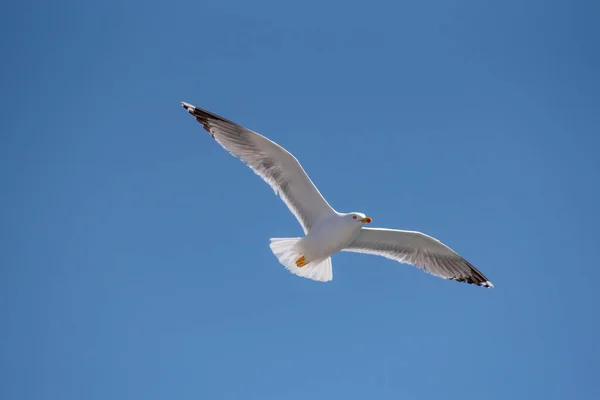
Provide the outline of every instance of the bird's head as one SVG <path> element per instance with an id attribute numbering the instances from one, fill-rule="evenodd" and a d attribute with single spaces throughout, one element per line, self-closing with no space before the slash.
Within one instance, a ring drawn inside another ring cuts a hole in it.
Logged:
<path id="1" fill-rule="evenodd" d="M 347 218 L 361 224 L 369 223 L 373 222 L 371 218 L 362 213 L 353 212 L 348 214 L 347 213 L 346 218 Z"/>

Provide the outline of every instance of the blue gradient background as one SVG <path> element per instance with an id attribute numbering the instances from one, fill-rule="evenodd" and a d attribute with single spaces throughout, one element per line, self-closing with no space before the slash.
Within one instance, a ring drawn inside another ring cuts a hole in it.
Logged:
<path id="1" fill-rule="evenodd" d="M 285 2 L 277 1 L 167 2 L 126 0 L 98 2 L 5 1 L 1 7 L 0 208 L 0 398 L 5 399 L 497 399 L 600 399 L 597 373 L 600 369 L 598 291 L 600 106 L 598 1 L 519 1 Z M 267 185 L 217 145 L 180 106 L 181 99 L 213 111 L 268 136 L 295 154 L 329 202 L 339 211 L 362 211 L 373 217 L 375 226 L 421 230 L 444 241 L 476 265 L 497 287 L 491 290 L 445 281 L 382 258 L 345 253 L 333 256 L 334 280 L 326 285 L 295 277 L 278 264 L 268 247 L 269 238 L 301 235 L 300 226 Z"/>

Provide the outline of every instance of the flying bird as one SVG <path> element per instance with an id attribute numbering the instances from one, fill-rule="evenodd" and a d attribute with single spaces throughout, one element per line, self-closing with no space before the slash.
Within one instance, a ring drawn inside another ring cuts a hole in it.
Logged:
<path id="1" fill-rule="evenodd" d="M 421 232 L 367 227 L 373 220 L 361 212 L 340 213 L 333 209 L 323 197 L 294 156 L 280 145 L 257 133 L 217 115 L 182 101 L 182 105 L 221 146 L 244 162 L 278 194 L 302 226 L 305 236 L 301 238 L 270 238 L 270 248 L 281 264 L 290 272 L 301 277 L 324 282 L 333 280 L 331 256 L 340 251 L 344 251 L 377 255 L 403 263 L 413 265 L 438 277 L 491 288 L 492 284 L 480 271 L 450 248 L 436 239 Z"/>

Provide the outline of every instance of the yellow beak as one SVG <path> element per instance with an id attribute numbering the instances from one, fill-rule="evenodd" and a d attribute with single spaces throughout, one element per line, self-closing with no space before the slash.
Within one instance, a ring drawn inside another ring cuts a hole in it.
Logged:
<path id="1" fill-rule="evenodd" d="M 360 222 L 365 223 L 371 223 L 372 221 L 373 220 L 369 217 L 366 217 L 362 219 L 361 218 Z"/>

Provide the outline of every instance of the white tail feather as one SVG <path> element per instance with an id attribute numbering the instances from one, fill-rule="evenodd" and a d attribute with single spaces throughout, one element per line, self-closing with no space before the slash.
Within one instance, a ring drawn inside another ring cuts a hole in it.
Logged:
<path id="1" fill-rule="evenodd" d="M 296 275 L 313 280 L 325 282 L 332 280 L 332 265 L 330 256 L 329 258 L 311 261 L 303 267 L 296 266 L 296 260 L 303 256 L 302 249 L 298 245 L 302 238 L 271 238 L 270 248 L 281 264 L 285 266 L 287 270 Z"/>

